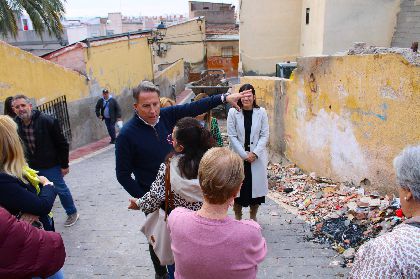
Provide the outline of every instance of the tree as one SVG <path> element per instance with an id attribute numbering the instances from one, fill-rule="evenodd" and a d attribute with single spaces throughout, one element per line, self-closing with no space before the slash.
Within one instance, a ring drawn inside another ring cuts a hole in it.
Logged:
<path id="1" fill-rule="evenodd" d="M 44 31 L 48 31 L 49 35 L 54 34 L 57 38 L 61 38 L 63 31 L 61 20 L 65 11 L 63 3 L 66 0 L 0 0 L 0 33 L 5 37 L 11 34 L 14 38 L 18 35 L 17 16 L 25 11 L 29 16 L 34 28 L 35 32 L 41 36 Z"/>

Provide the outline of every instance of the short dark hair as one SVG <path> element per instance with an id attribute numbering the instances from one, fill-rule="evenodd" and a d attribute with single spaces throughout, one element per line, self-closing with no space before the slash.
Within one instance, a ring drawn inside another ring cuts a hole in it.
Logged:
<path id="1" fill-rule="evenodd" d="M 156 92 L 160 98 L 160 91 L 158 87 L 156 85 L 149 81 L 143 81 L 135 88 L 133 88 L 132 92 L 134 100 L 137 102 L 138 100 L 139 94 L 142 92 Z"/>
<path id="2" fill-rule="evenodd" d="M 103 88 L 102 93 L 109 93 L 108 89 L 104 89 Z"/>
<path id="3" fill-rule="evenodd" d="M 242 92 L 248 90 L 252 90 L 252 94 L 254 95 L 253 108 L 259 108 L 259 107 L 256 102 L 256 95 L 254 87 L 250 84 L 245 84 L 240 87 L 239 92 Z M 243 105 L 240 98 L 237 103 L 240 108 L 244 107 L 243 106 Z"/>

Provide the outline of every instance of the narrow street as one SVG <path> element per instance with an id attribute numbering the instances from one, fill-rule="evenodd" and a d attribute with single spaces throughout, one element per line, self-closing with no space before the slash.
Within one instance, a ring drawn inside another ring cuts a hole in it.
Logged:
<path id="1" fill-rule="evenodd" d="M 128 211 L 127 206 L 129 196 L 116 180 L 115 173 L 114 147 L 108 147 L 89 158 L 76 160 L 71 164 L 70 173 L 65 179 L 72 191 L 76 204 L 81 215 L 80 219 L 73 227 L 67 228 L 63 226 L 65 214 L 57 198 L 54 210 L 57 231 L 61 233 L 65 242 L 67 256 L 64 268 L 65 278 L 154 278 L 154 272 L 149 255 L 146 239 L 139 231 L 140 225 L 144 219 L 144 215 L 137 211 Z M 344 277 L 347 270 L 330 263 L 339 260 L 336 252 L 325 246 L 305 241 L 304 237 L 309 234 L 309 227 L 302 221 L 280 207 L 273 201 L 267 198 L 266 204 L 262 206 L 259 218 L 268 247 L 268 254 L 263 264 L 259 268 L 258 278 L 331 278 Z"/>

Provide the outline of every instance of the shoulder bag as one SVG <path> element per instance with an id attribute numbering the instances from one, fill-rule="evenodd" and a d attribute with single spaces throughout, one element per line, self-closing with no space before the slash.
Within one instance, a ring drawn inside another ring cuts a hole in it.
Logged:
<path id="1" fill-rule="evenodd" d="M 171 248 L 171 242 L 169 232 L 167 225 L 167 217 L 170 210 L 174 208 L 173 203 L 173 195 L 171 191 L 170 176 L 170 160 L 168 160 L 166 164 L 165 179 L 165 210 L 161 209 L 161 208 L 147 215 L 145 221 L 140 230 L 144 233 L 160 261 L 161 265 L 169 265 L 174 264 L 174 259 L 173 254 Z"/>

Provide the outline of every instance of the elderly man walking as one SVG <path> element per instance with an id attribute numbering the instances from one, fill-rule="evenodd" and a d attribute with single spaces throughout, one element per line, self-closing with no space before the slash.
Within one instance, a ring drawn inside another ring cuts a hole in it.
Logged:
<path id="1" fill-rule="evenodd" d="M 39 171 L 39 175 L 47 177 L 54 185 L 62 205 L 68 216 L 64 226 L 69 227 L 75 224 L 79 217 L 79 215 L 75 206 L 72 195 L 63 178 L 69 171 L 69 145 L 61 130 L 58 120 L 37 110 L 32 110 L 32 105 L 29 100 L 25 95 L 18 95 L 13 98 L 13 107 L 17 116 L 15 119 L 18 125 L 18 133 L 25 146 L 26 157 L 31 168 Z"/>
<path id="2" fill-rule="evenodd" d="M 241 97 L 253 95 L 248 91 L 232 94 L 228 93 L 216 95 L 188 104 L 178 105 L 160 109 L 159 90 L 154 84 L 148 81 L 144 81 L 137 87 L 133 89 L 134 107 L 135 113 L 132 119 L 128 121 L 122 129 L 116 141 L 116 175 L 119 182 L 130 195 L 135 198 L 140 198 L 148 191 L 158 172 L 160 164 L 164 162 L 166 156 L 173 150 L 172 146 L 167 139 L 171 134 L 177 120 L 189 116 L 194 117 L 206 112 L 219 105 L 226 102 L 237 108 L 237 102 Z M 165 266 L 161 266 L 159 260 L 155 254 L 150 244 L 149 249 L 156 273 L 156 278 L 168 278 L 167 272 Z"/>
<path id="3" fill-rule="evenodd" d="M 116 134 L 115 129 L 115 125 L 117 121 L 121 119 L 121 110 L 117 101 L 112 97 L 107 89 L 103 89 L 103 94 L 102 92 L 103 97 L 98 100 L 95 109 L 96 116 L 100 119 L 104 121 L 107 128 L 108 133 L 111 139 L 110 144 L 115 144 Z"/>

